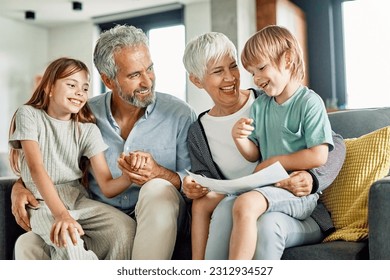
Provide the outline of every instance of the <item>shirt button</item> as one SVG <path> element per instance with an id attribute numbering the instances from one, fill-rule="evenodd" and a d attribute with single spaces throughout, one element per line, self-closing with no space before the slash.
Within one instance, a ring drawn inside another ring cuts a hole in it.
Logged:
<path id="1" fill-rule="evenodd" d="M 124 199 L 127 200 L 127 195 L 126 196 L 125 194 Z"/>

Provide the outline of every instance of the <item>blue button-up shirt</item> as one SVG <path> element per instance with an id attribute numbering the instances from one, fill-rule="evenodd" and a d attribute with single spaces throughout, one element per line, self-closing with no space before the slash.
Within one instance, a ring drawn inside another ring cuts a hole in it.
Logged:
<path id="1" fill-rule="evenodd" d="M 190 124 L 196 120 L 196 115 L 194 110 L 186 103 L 171 95 L 162 93 L 156 93 L 156 101 L 147 107 L 144 115 L 137 121 L 126 139 L 121 138 L 121 131 L 112 114 L 111 109 L 111 102 L 112 92 L 107 93 L 91 98 L 88 103 L 97 120 L 97 124 L 105 142 L 109 147 L 105 152 L 105 156 L 109 167 L 114 178 L 120 176 L 121 172 L 117 165 L 117 159 L 122 152 L 126 152 L 140 150 L 150 153 L 158 164 L 173 171 L 177 172 L 181 179 L 185 176 L 185 169 L 190 169 L 190 160 L 187 145 L 187 134 Z M 127 213 L 129 213 L 133 211 L 138 198 L 139 187 L 133 186 L 114 198 L 108 198 L 103 195 L 94 178 L 90 175 L 89 184 L 91 194 L 94 199 L 111 205 Z"/>

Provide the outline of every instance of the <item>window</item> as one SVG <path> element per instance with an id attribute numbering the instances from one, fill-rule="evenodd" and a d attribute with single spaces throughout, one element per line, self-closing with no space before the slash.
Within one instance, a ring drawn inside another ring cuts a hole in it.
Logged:
<path id="1" fill-rule="evenodd" d="M 390 18 L 388 12 L 389 3 L 388 0 L 357 0 L 343 2 L 342 8 L 343 10 L 346 78 L 347 98 L 346 107 L 350 109 L 358 108 L 381 107 L 390 106 L 388 82 L 390 79 L 390 55 L 389 51 L 390 39 Z"/>
<path id="2" fill-rule="evenodd" d="M 154 66 L 156 77 L 156 91 L 172 94 L 186 102 L 186 74 L 184 66 L 182 62 L 182 58 L 185 46 L 185 30 L 184 25 L 176 25 L 168 27 L 151 29 L 149 32 L 150 50 L 154 64 Z"/>

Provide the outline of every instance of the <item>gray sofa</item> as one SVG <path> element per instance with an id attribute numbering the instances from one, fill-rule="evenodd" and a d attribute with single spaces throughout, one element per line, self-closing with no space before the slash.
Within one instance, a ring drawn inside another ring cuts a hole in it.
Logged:
<path id="1" fill-rule="evenodd" d="M 369 239 L 361 242 L 354 242 L 338 241 L 297 247 L 286 249 L 282 259 L 336 259 L 340 260 L 345 259 L 383 259 L 390 260 L 390 177 L 386 177 L 374 183 L 371 188 L 369 194 Z M 378 109 L 364 109 L 341 111 L 328 114 L 334 131 L 340 134 L 345 138 L 351 138 L 360 136 L 382 127 L 390 125 L 390 108 L 382 108 Z M 23 231 L 16 223 L 11 211 L 10 194 L 15 178 L 4 177 L 0 179 L 0 205 L 1 209 L 0 222 L 0 259 L 12 259 L 15 240 Z M 190 258 L 190 244 L 188 235 L 179 237 L 174 256 L 175 259 L 186 259 Z"/>

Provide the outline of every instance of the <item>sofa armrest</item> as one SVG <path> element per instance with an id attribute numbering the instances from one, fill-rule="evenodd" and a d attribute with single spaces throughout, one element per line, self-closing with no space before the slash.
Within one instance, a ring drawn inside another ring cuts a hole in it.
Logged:
<path id="1" fill-rule="evenodd" d="M 368 213 L 369 235 L 369 251 L 370 259 L 385 260 L 390 260 L 390 212 L 390 175 L 384 178 L 375 182 L 371 187 L 369 192 Z"/>
<path id="2" fill-rule="evenodd" d="M 17 178 L 11 177 L 0 177 L 0 241 L 0 260 L 12 259 L 14 246 L 16 240 L 24 231 L 16 222 L 11 210 L 11 199 L 10 199 L 12 187 Z"/>

